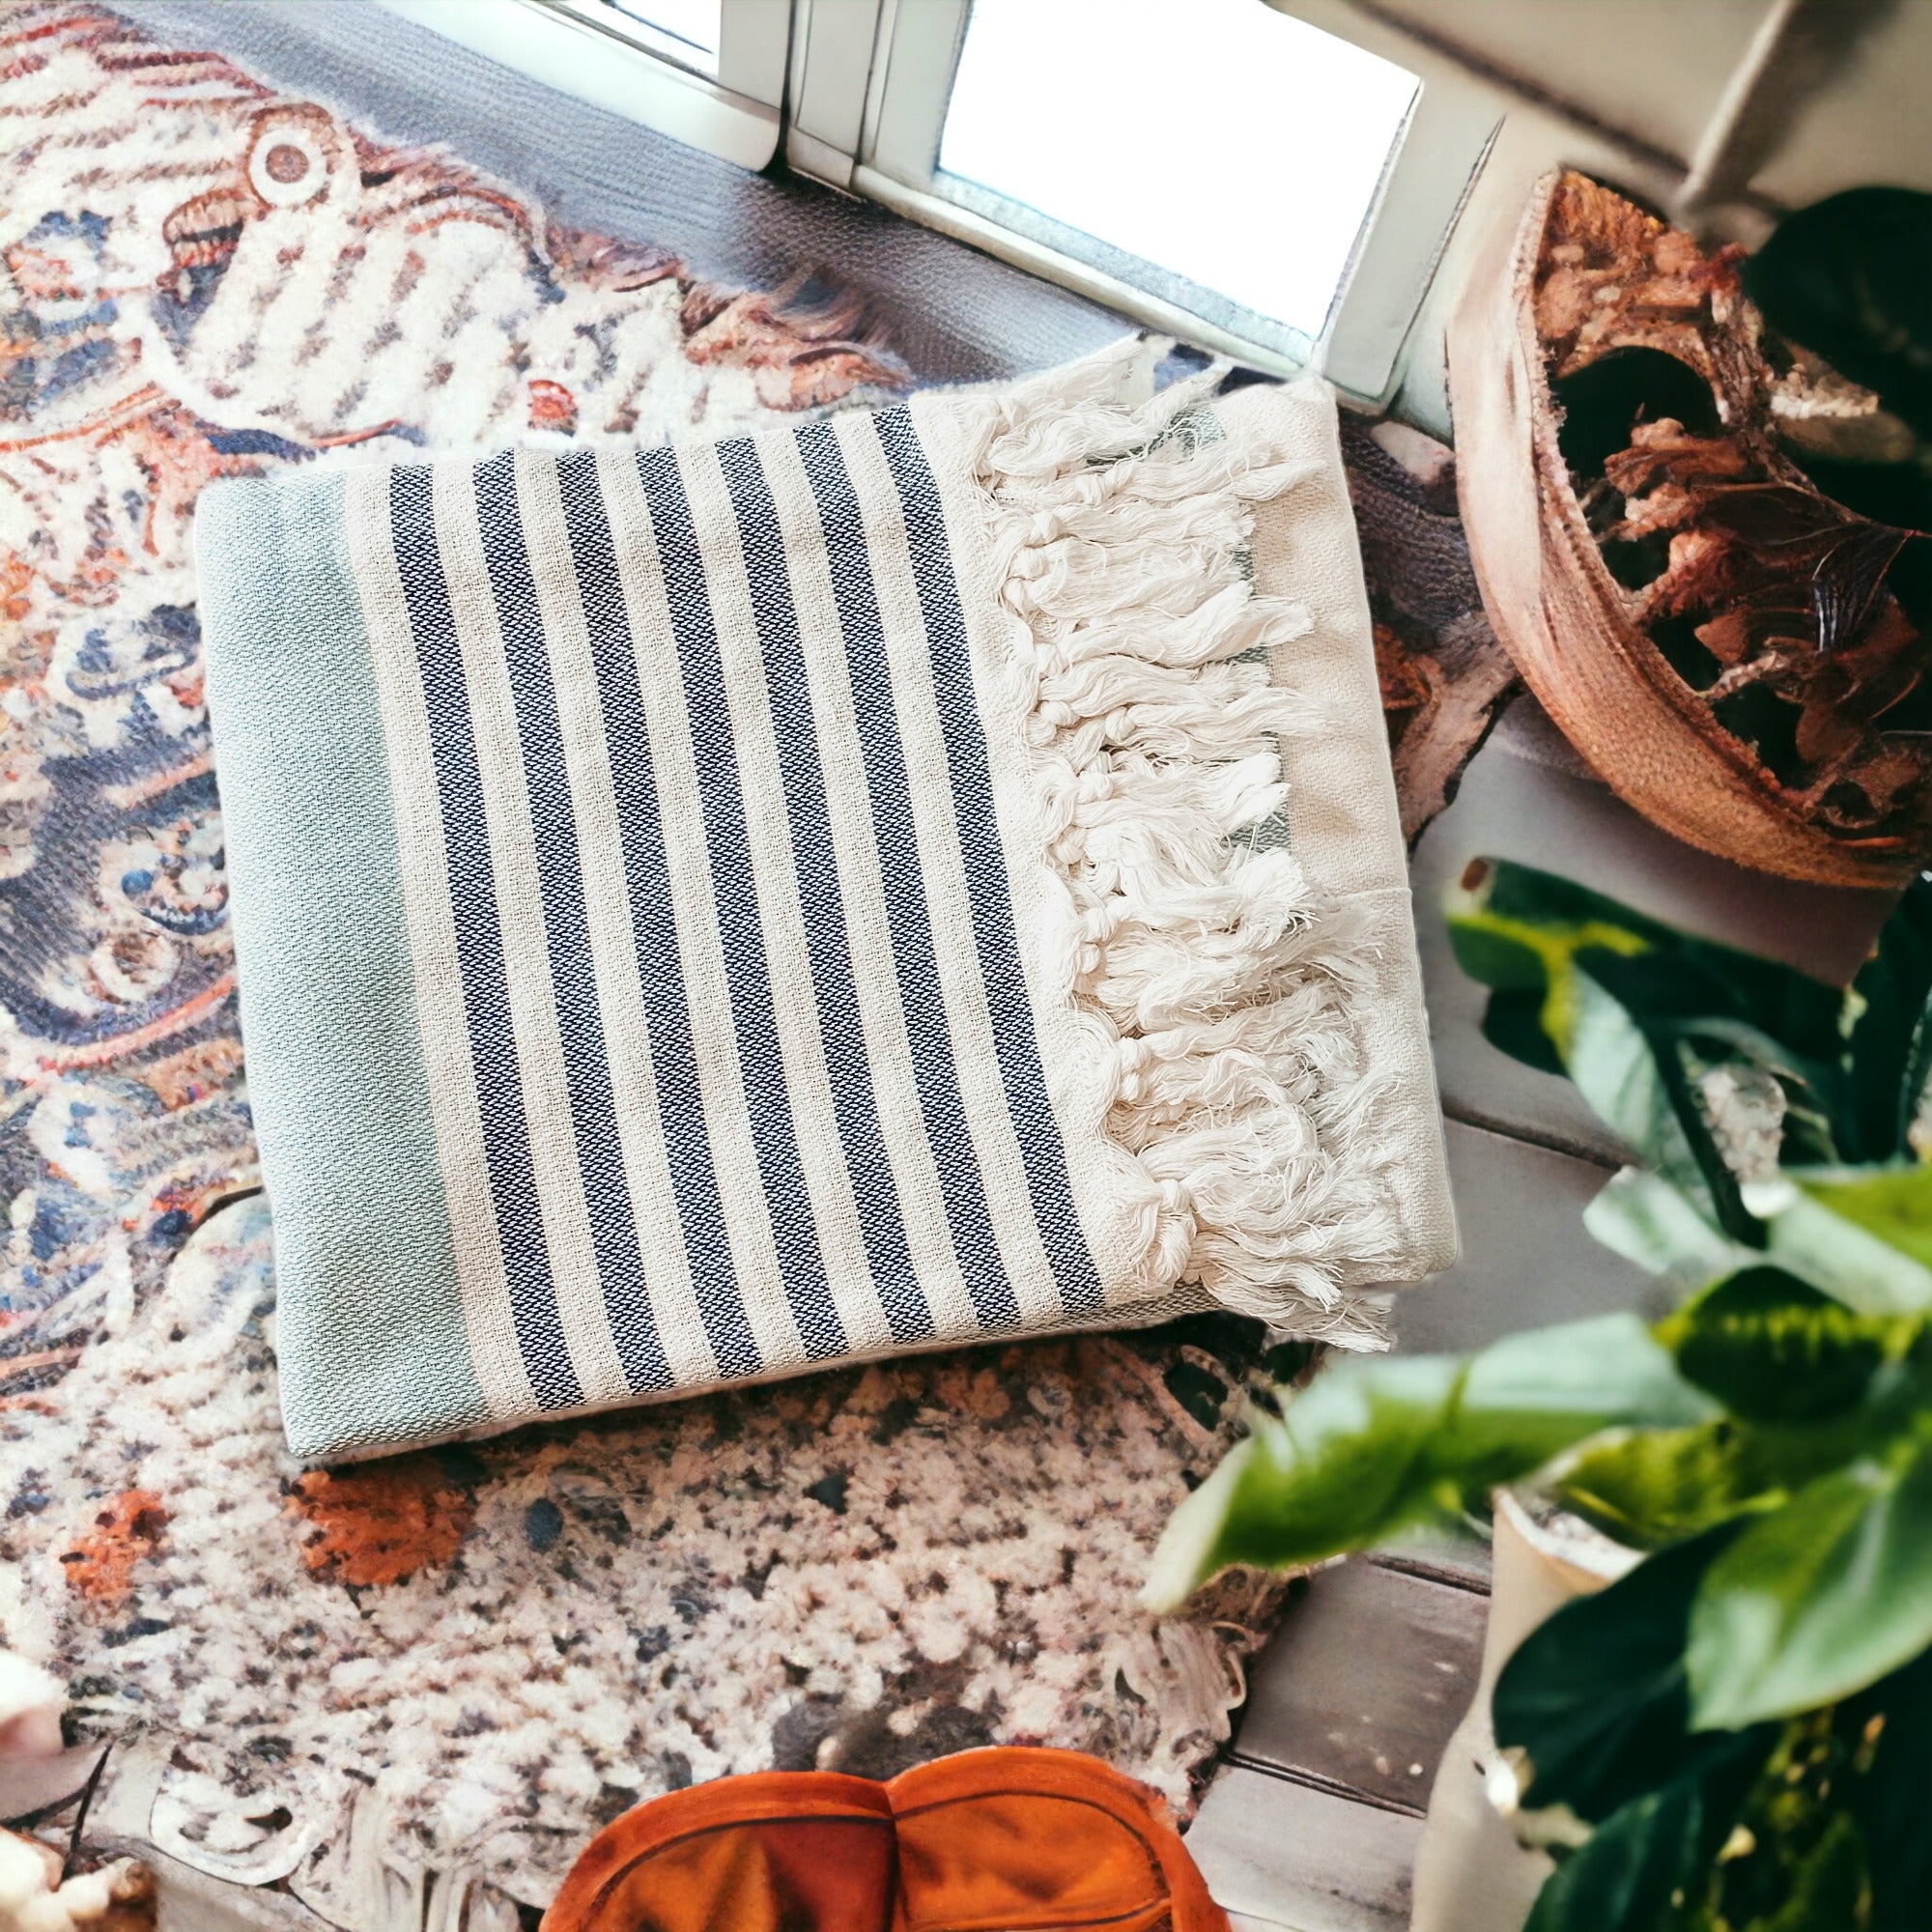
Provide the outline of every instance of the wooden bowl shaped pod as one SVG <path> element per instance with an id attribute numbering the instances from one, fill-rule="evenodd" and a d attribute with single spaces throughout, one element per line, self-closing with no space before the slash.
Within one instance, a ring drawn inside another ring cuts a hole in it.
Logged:
<path id="1" fill-rule="evenodd" d="M 1829 498 L 1783 451 L 1775 419 L 1833 409 L 1829 373 L 1773 367 L 1739 282 L 1737 250 L 1703 253 L 1691 240 L 1582 176 L 1559 170 L 1539 183 L 1516 238 L 1501 235 L 1473 276 L 1449 333 L 1450 371 L 1463 516 L 1491 624 L 1528 684 L 1577 751 L 1626 801 L 1675 837 L 1735 862 L 1792 878 L 1846 887 L 1891 887 L 1911 876 L 1932 849 L 1932 749 L 1918 679 L 1927 644 L 1887 580 L 1907 537 Z M 1617 354 L 1630 371 L 1637 350 L 1675 378 L 1684 416 L 1640 412 L 1617 446 L 1595 451 L 1582 496 L 1564 449 L 1563 385 Z"/>
<path id="2" fill-rule="evenodd" d="M 1229 1932 L 1157 1796 L 1095 1760 L 1060 1750 L 997 1747 L 919 1766 L 886 1784 L 833 1773 L 765 1773 L 727 1778 L 651 1801 L 613 1822 L 583 1853 L 542 1922 L 544 1932 Z"/>

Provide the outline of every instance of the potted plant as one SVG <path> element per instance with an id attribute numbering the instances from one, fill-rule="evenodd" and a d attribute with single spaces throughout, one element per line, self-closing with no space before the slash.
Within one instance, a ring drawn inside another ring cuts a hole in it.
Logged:
<path id="1" fill-rule="evenodd" d="M 1338 1360 L 1268 1414 L 1177 1514 L 1157 1553 L 1149 1596 L 1171 1605 L 1224 1566 L 1300 1568 L 1483 1510 L 1499 1485 L 1565 1509 L 1628 1552 L 1624 1574 L 1549 1614 L 1516 1649 L 1495 1678 L 1491 1716 L 1511 1771 L 1498 1797 L 1557 1861 L 1528 1914 L 1532 1932 L 1893 1932 L 1923 1925 L 1932 1883 L 1932 877 L 1915 881 L 1849 991 L 1675 931 L 1562 879 L 1483 860 L 1463 876 L 1450 919 L 1461 963 L 1492 988 L 1485 1032 L 1503 1050 L 1568 1074 L 1636 1156 L 1585 1211 L 1591 1233 L 1688 1291 L 1681 1307 L 1655 1326 L 1621 1314 L 1510 1338 L 1473 1355 Z"/>

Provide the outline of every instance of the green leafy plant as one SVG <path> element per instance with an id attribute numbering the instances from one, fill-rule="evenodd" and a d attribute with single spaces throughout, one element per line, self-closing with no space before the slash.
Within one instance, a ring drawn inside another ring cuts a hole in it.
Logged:
<path id="1" fill-rule="evenodd" d="M 1472 1355 L 1338 1360 L 1266 1414 L 1176 1516 L 1156 1556 L 1149 1598 L 1169 1605 L 1229 1564 L 1297 1568 L 1463 1519 L 1502 1485 L 1529 1485 L 1640 1555 L 1619 1581 L 1558 1611 L 1520 1647 L 1497 1682 L 1492 1712 L 1497 1741 L 1518 1756 L 1523 1805 L 1567 1819 L 1570 1849 L 1536 1902 L 1530 1932 L 1892 1932 L 1922 1924 L 1932 1883 L 1932 877 L 1913 885 L 1850 990 L 1687 935 L 1546 873 L 1484 860 L 1463 875 L 1450 913 L 1460 961 L 1492 989 L 1484 1026 L 1493 1043 L 1530 1064 L 1568 1074 L 1634 1156 L 1585 1214 L 1594 1234 L 1687 1291 L 1682 1306 L 1655 1325 L 1621 1314 L 1511 1338 Z"/>
<path id="2" fill-rule="evenodd" d="M 1787 215 L 1743 268 L 1744 288 L 1780 338 L 1810 353 L 1843 377 L 1875 394 L 1885 418 L 1866 431 L 1864 450 L 1823 459 L 1807 451 L 1802 458 L 1820 485 L 1866 516 L 1903 531 L 1932 530 L 1932 193 L 1876 185 L 1845 190 Z"/>

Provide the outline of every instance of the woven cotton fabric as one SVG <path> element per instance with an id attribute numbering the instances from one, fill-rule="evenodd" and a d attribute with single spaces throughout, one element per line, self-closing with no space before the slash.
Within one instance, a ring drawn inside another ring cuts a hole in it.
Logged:
<path id="1" fill-rule="evenodd" d="M 983 1336 L 1143 1321 L 1216 1300 L 1349 1341 L 1373 1335 L 1351 1285 L 1412 1275 L 1447 1257 L 1400 1204 L 1404 1186 L 1439 1194 L 1439 1141 L 1392 1162 L 1387 1114 L 1433 1104 L 1380 1071 L 1359 1009 L 1390 929 L 1313 885 L 1293 847 L 1280 743 L 1321 723 L 1269 674 L 1268 655 L 1312 628 L 1306 607 L 1254 588 L 1253 511 L 1322 470 L 1231 434 L 1204 402 L 1134 395 L 1145 358 L 1123 351 L 1009 398 L 940 397 L 712 445 L 568 451 L 301 474 L 210 491 L 198 543 L 253 1105 L 276 1231 L 284 1417 L 299 1454 L 336 1456 Z"/>

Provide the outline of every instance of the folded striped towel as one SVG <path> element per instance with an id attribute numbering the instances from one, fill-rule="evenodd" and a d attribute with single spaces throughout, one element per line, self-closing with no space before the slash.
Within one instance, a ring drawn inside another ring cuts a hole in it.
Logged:
<path id="1" fill-rule="evenodd" d="M 1215 398 L 1207 378 L 1151 394 L 1150 349 L 1133 343 L 1007 393 L 958 392 L 704 446 L 502 453 L 488 460 L 294 471 L 212 488 L 198 516 L 202 605 L 251 1098 L 275 1229 L 283 1415 L 297 1454 L 331 1459 L 982 1336 L 1142 1323 L 1218 1304 L 1356 1346 L 1376 1346 L 1381 1314 L 1359 1291 L 1443 1264 L 1454 1238 L 1368 620 L 1328 391 L 1315 382 Z"/>

